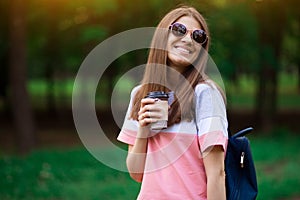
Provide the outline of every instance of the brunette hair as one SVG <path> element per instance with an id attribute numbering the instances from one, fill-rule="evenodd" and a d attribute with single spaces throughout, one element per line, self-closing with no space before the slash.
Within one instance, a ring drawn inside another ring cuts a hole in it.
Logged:
<path id="1" fill-rule="evenodd" d="M 130 116 L 133 119 L 138 120 L 138 112 L 140 108 L 140 101 L 151 91 L 159 91 L 170 92 L 170 89 L 167 87 L 168 83 L 167 77 L 170 77 L 170 67 L 166 67 L 168 60 L 168 53 L 165 49 L 167 45 L 169 31 L 168 30 L 169 26 L 175 22 L 180 18 L 184 16 L 192 17 L 199 22 L 200 26 L 206 33 L 208 37 L 208 40 L 203 44 L 198 57 L 195 62 L 188 67 L 186 71 L 182 73 L 185 80 L 184 82 L 188 82 L 189 86 L 193 89 L 201 82 L 203 82 L 208 78 L 204 72 L 208 57 L 209 40 L 209 30 L 204 17 L 193 7 L 182 6 L 167 13 L 160 22 L 157 27 L 153 37 L 147 63 L 142 81 L 141 86 L 135 95 L 133 100 L 132 109 Z M 194 90 L 188 90 L 186 84 L 183 84 L 174 91 L 176 97 L 170 108 L 169 112 L 168 125 L 180 122 L 182 118 L 190 121 L 193 119 L 194 99 Z"/>

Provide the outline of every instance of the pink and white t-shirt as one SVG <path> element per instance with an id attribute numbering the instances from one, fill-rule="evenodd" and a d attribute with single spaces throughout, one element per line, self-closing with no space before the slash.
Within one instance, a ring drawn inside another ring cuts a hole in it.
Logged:
<path id="1" fill-rule="evenodd" d="M 228 135 L 227 130 L 228 125 L 227 121 L 225 104 L 221 95 L 217 88 L 212 83 L 208 84 L 202 83 L 196 86 L 195 91 L 195 109 L 196 119 L 193 121 L 182 121 L 167 128 L 159 132 L 153 133 L 152 137 L 148 138 L 147 154 L 143 179 L 140 191 L 137 199 L 148 200 L 171 200 L 206 199 L 207 190 L 205 169 L 203 162 L 203 157 L 209 148 L 215 145 L 221 145 L 226 152 Z M 139 125 L 137 121 L 129 118 L 132 106 L 133 98 L 139 87 L 137 87 L 132 90 L 130 103 L 124 123 L 118 138 L 119 141 L 132 145 L 134 145 L 135 139 Z"/>

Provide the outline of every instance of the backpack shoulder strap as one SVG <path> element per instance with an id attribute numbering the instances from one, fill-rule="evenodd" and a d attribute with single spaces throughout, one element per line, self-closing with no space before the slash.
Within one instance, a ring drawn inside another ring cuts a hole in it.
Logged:
<path id="1" fill-rule="evenodd" d="M 247 127 L 249 128 L 246 128 L 238 132 L 231 136 L 233 138 L 243 137 L 244 136 L 253 130 L 253 128 L 251 127 Z"/>

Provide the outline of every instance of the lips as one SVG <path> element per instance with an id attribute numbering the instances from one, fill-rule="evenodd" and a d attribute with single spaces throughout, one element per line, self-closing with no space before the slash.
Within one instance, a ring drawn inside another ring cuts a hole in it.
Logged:
<path id="1" fill-rule="evenodd" d="M 191 54 L 192 52 L 193 51 L 189 48 L 181 46 L 175 46 L 175 49 L 180 52 L 184 54 Z"/>

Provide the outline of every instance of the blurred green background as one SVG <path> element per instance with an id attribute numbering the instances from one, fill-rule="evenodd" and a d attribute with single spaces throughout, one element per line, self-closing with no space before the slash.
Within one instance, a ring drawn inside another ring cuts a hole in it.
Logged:
<path id="1" fill-rule="evenodd" d="M 113 35 L 129 29 L 143 27 L 154 27 L 165 13 L 180 4 L 194 5 L 206 17 L 211 33 L 211 43 L 210 54 L 220 70 L 226 89 L 229 123 L 233 132 L 248 126 L 253 126 L 255 130 L 250 137 L 258 177 L 259 191 L 258 199 L 300 199 L 300 176 L 298 172 L 300 165 L 299 135 L 300 99 L 300 1 L 296 0 L 154 0 L 143 1 L 136 0 L 1 0 L 0 4 L 0 168 L 0 199 L 135 199 L 140 185 L 131 180 L 128 174 L 109 168 L 92 157 L 83 146 L 77 134 L 72 117 L 72 95 L 74 79 L 81 64 L 90 51 L 103 41 Z M 104 126 L 106 135 L 114 142 L 125 148 L 115 140 L 119 130 L 112 116 L 110 105 L 110 96 L 118 83 L 122 89 L 127 91 L 133 86 L 129 80 L 119 82 L 122 75 L 134 67 L 146 63 L 147 50 L 138 50 L 124 55 L 113 62 L 102 76 L 97 89 L 96 100 L 97 112 L 104 116 L 99 119 L 99 123 Z"/>

